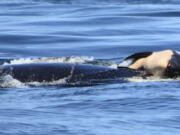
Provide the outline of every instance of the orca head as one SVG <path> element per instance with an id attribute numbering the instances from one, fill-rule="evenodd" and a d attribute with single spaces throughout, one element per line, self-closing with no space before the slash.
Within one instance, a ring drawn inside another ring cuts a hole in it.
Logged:
<path id="1" fill-rule="evenodd" d="M 180 75 L 180 52 L 176 51 L 173 51 L 173 53 L 172 57 L 169 61 L 166 71 L 165 76 L 173 78 L 179 77 Z"/>

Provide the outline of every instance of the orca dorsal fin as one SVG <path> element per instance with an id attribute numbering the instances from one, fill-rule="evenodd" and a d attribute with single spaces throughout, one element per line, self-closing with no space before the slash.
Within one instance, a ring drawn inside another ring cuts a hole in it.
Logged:
<path id="1" fill-rule="evenodd" d="M 123 62 L 120 63 L 118 67 L 128 67 L 129 66 L 138 60 L 142 58 L 144 58 L 149 56 L 154 52 L 139 52 L 141 53 L 136 53 L 129 56 L 124 59 Z"/>

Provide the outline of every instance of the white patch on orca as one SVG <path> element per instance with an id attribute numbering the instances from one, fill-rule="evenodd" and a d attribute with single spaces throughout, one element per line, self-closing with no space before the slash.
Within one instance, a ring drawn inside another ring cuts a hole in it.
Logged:
<path id="1" fill-rule="evenodd" d="M 119 65 L 118 63 L 118 67 L 127 67 L 131 65 L 133 60 L 134 59 L 129 59 L 122 61 Z"/>

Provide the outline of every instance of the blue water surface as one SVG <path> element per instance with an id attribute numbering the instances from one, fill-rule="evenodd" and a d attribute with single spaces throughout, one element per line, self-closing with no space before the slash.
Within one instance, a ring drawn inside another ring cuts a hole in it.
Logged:
<path id="1" fill-rule="evenodd" d="M 180 2 L 177 0 L 27 0 L 0 0 L 0 55 L 1 63 L 10 59 L 45 57 L 67 57 L 71 56 L 78 57 L 92 57 L 103 60 L 112 60 L 116 59 L 117 61 L 133 53 L 143 51 L 154 51 L 166 49 L 172 49 L 180 51 Z M 179 81 L 165 81 L 132 82 L 101 85 L 96 86 L 78 87 L 43 86 L 37 87 L 11 87 L 12 81 L 9 85 L 10 88 L 0 88 L 0 135 L 98 135 L 180 135 L 180 85 Z"/>

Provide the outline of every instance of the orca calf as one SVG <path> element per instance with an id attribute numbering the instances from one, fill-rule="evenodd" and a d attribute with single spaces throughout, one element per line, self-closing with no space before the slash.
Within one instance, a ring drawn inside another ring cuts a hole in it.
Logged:
<path id="1" fill-rule="evenodd" d="M 48 82 L 55 81 L 61 79 L 66 79 L 67 82 L 87 81 L 94 80 L 103 80 L 121 78 L 136 76 L 138 76 L 141 74 L 140 71 L 132 69 L 125 67 L 115 69 L 113 68 L 102 66 L 90 65 L 86 64 L 82 64 L 62 63 L 33 63 L 29 64 L 25 64 L 5 65 L 0 67 L 0 70 L 1 76 L 6 75 L 10 75 L 14 78 L 22 82 Z"/>
<path id="2" fill-rule="evenodd" d="M 163 77 L 176 77 L 180 76 L 180 53 L 176 51 L 170 50 L 162 50 L 164 51 L 150 52 L 144 52 L 136 53 L 127 57 L 124 61 L 123 63 L 124 63 L 128 64 L 125 66 L 131 69 L 139 70 L 143 71 L 143 69 L 146 73 L 146 75 L 156 76 Z M 121 62 L 120 67 L 122 64 Z"/>

